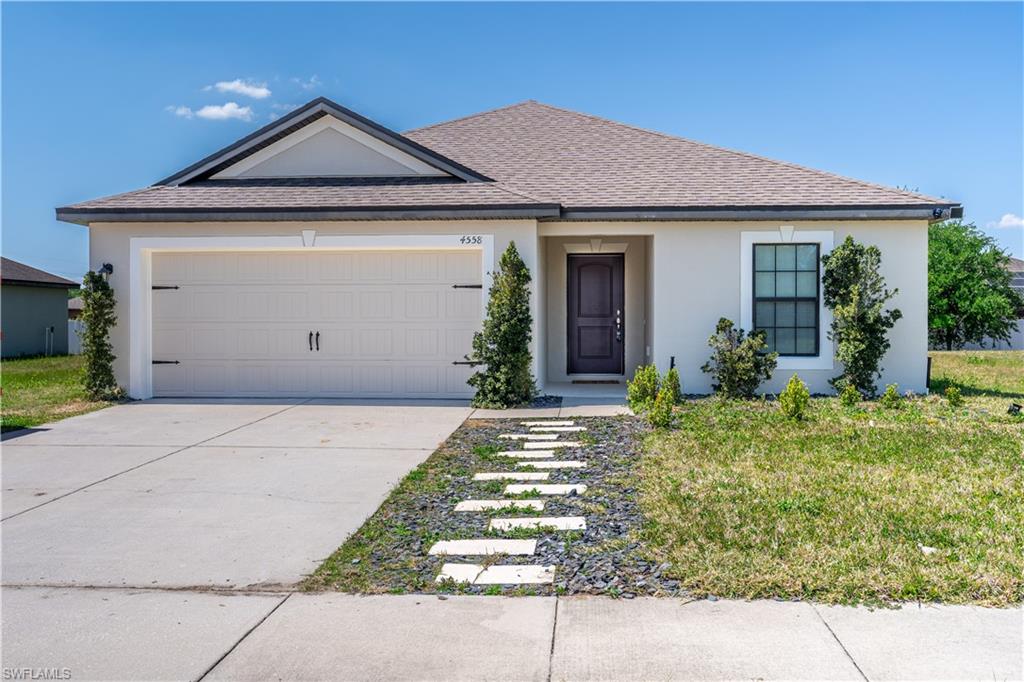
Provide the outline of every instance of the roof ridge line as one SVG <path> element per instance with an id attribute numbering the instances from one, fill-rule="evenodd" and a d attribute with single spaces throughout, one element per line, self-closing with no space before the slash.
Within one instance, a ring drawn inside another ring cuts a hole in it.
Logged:
<path id="1" fill-rule="evenodd" d="M 538 104 L 543 104 L 536 100 L 530 99 L 517 102 L 470 114 L 456 118 L 442 121 L 424 126 L 403 131 L 401 134 L 404 135 L 420 132 L 441 126 L 464 121 L 531 103 Z"/>
<path id="2" fill-rule="evenodd" d="M 577 111 L 533 100 L 527 100 L 544 107 L 566 113 L 572 114 L 650 134 L 715 150 L 766 162 L 781 166 L 823 175 L 849 182 L 876 189 L 880 189 L 931 202 L 941 201 L 941 198 L 901 189 L 858 179 L 832 172 L 763 156 L 744 151 L 716 145 L 623 122 L 584 112 Z"/>

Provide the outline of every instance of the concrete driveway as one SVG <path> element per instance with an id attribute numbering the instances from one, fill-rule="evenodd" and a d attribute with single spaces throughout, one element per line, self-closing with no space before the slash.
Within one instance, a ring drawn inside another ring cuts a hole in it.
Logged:
<path id="1" fill-rule="evenodd" d="M 310 572 L 376 509 L 396 482 L 424 459 L 472 412 L 466 404 L 455 402 L 356 404 L 345 401 L 181 401 L 155 400 L 108 408 L 4 441 L 2 459 L 3 517 L 3 583 L 9 585 L 246 588 L 293 585 Z"/>

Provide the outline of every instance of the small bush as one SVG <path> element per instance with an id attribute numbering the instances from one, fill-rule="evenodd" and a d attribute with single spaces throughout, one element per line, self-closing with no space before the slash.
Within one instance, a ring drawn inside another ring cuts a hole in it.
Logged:
<path id="1" fill-rule="evenodd" d="M 678 405 L 682 403 L 683 397 L 680 378 L 678 368 L 672 367 L 666 374 L 662 381 L 662 389 L 668 391 L 673 405 Z"/>
<path id="2" fill-rule="evenodd" d="M 950 407 L 955 409 L 963 406 L 965 401 L 959 388 L 952 386 L 948 386 L 944 392 L 945 397 Z"/>
<path id="3" fill-rule="evenodd" d="M 782 412 L 788 419 L 799 420 L 805 419 L 810 404 L 810 395 L 806 384 L 799 378 L 797 374 L 793 374 L 786 387 L 779 395 L 779 400 Z"/>
<path id="4" fill-rule="evenodd" d="M 841 404 L 845 407 L 852 408 L 857 406 L 862 399 L 862 395 L 852 383 L 847 383 L 840 393 L 839 398 Z"/>
<path id="5" fill-rule="evenodd" d="M 634 413 L 639 414 L 651 408 L 656 400 L 659 390 L 660 381 L 656 367 L 652 364 L 637 367 L 633 380 L 627 382 L 627 401 L 630 408 Z"/>
<path id="6" fill-rule="evenodd" d="M 666 428 L 670 427 L 673 421 L 673 406 L 675 405 L 673 394 L 670 388 L 666 386 L 662 386 L 657 395 L 647 414 L 647 418 L 651 425 L 658 428 Z"/>
<path id="7" fill-rule="evenodd" d="M 878 399 L 881 406 L 887 409 L 899 409 L 902 407 L 903 399 L 899 393 L 897 384 L 888 384 L 883 395 Z"/>
<path id="8" fill-rule="evenodd" d="M 702 371 L 711 374 L 715 380 L 713 387 L 715 392 L 731 398 L 747 398 L 752 397 L 760 384 L 771 376 L 776 367 L 778 353 L 765 353 L 766 347 L 764 334 L 759 332 L 747 336 L 743 330 L 735 327 L 732 321 L 722 317 L 716 326 L 715 334 L 709 338 L 708 344 L 713 350 L 712 357 L 702 367 Z"/>

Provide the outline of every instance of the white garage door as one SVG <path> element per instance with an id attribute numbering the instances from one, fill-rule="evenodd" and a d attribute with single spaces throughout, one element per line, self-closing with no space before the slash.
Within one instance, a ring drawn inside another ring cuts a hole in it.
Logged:
<path id="1" fill-rule="evenodd" d="M 260 396 L 387 397 L 468 397 L 472 391 L 466 383 L 472 368 L 454 364 L 470 352 L 473 333 L 480 328 L 482 302 L 481 279 L 480 251 L 389 251 L 156 253 L 153 257 L 153 384 L 155 396 L 255 397 Z"/>

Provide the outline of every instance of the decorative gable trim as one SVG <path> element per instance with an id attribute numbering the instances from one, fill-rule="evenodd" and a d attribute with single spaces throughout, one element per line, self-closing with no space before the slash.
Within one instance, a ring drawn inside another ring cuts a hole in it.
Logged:
<path id="1" fill-rule="evenodd" d="M 383 126 L 323 97 L 314 100 L 274 122 L 186 168 L 156 183 L 158 185 L 180 185 L 194 180 L 205 179 L 241 161 L 249 156 L 295 132 L 324 116 L 331 116 L 376 139 L 438 170 L 468 182 L 492 181 L 491 179 L 441 155 Z"/>

